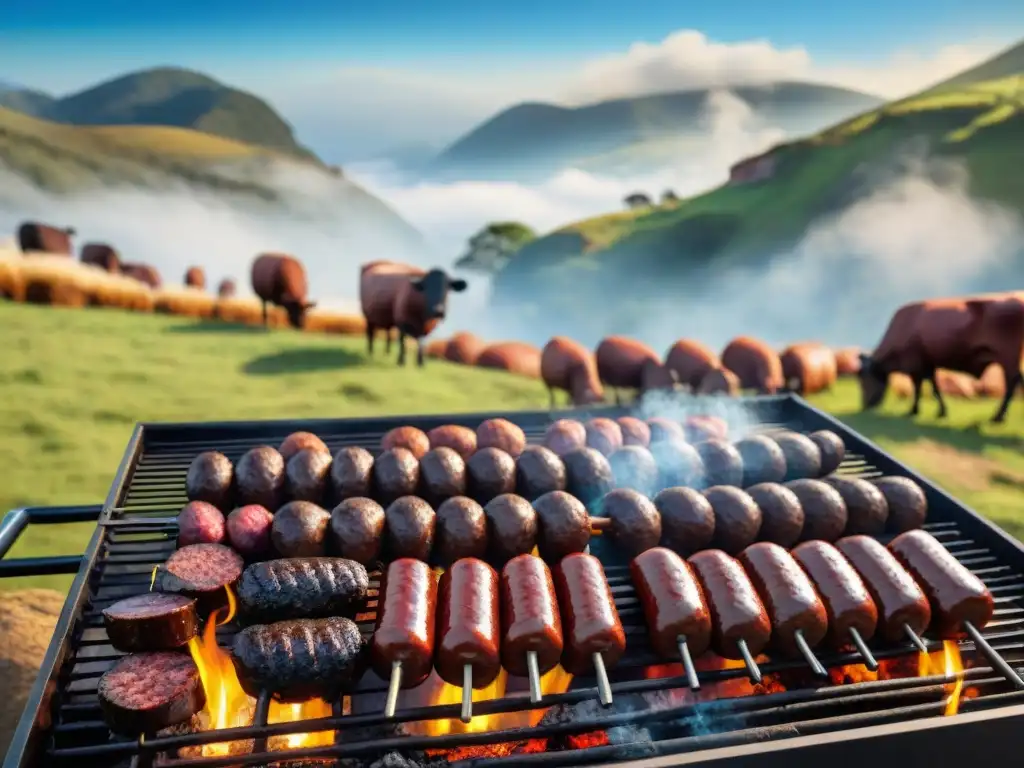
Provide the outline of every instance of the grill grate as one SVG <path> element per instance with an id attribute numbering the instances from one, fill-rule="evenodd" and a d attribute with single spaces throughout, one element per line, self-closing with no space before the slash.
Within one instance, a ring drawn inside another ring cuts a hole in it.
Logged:
<path id="1" fill-rule="evenodd" d="M 545 717 L 536 727 L 512 727 L 502 731 L 422 736 L 399 732 L 395 724 L 458 719 L 460 706 L 417 704 L 415 691 L 401 693 L 397 715 L 389 722 L 381 715 L 387 685 L 369 671 L 351 697 L 333 703 L 332 718 L 266 725 L 269 695 L 259 696 L 254 725 L 230 730 L 134 740 L 112 736 L 102 721 L 95 689 L 100 675 L 122 655 L 108 645 L 100 612 L 116 600 L 148 590 L 154 566 L 164 561 L 174 549 L 174 516 L 184 503 L 184 476 L 191 459 L 202 450 L 219 450 L 235 461 L 254 444 L 276 444 L 297 428 L 316 432 L 333 451 L 348 444 L 375 448 L 385 430 L 406 422 L 427 429 L 446 422 L 475 426 L 485 415 L 379 420 L 210 425 L 151 425 L 137 430 L 105 509 L 93 547 L 66 658 L 57 660 L 49 702 L 34 702 L 51 717 L 38 720 L 25 744 L 15 744 L 3 765 L 149 765 L 155 762 L 179 767 L 270 764 L 318 758 L 361 758 L 367 765 L 389 751 L 416 755 L 422 764 L 424 751 L 451 750 L 447 759 L 465 766 L 573 765 L 669 756 L 677 763 L 690 753 L 708 755 L 717 750 L 780 740 L 800 742 L 806 737 L 942 716 L 951 685 L 944 675 L 829 685 L 814 681 L 804 661 L 769 660 L 759 664 L 766 678 L 785 684 L 785 690 L 713 701 L 695 701 L 680 691 L 688 686 L 683 674 L 647 679 L 647 668 L 664 663 L 648 651 L 643 616 L 629 579 L 628 564 L 599 536 L 590 550 L 603 561 L 628 638 L 627 655 L 609 674 L 617 705 L 607 711 L 589 704 L 597 698 L 595 679 L 577 676 L 567 692 L 546 696 L 539 708 L 574 709 L 572 718 Z M 1024 667 L 1024 553 L 1016 542 L 919 478 L 929 497 L 929 529 L 956 558 L 986 582 L 996 598 L 996 617 L 983 631 L 984 641 L 1013 667 Z M 743 407 L 766 430 L 783 426 L 805 431 L 829 427 L 841 434 L 849 449 L 841 473 L 866 477 L 910 472 L 881 451 L 795 397 L 748 400 Z M 959 716 L 941 721 L 944 726 L 973 722 L 971 714 L 1024 705 L 1024 696 L 970 639 L 959 646 L 969 668 L 963 678 L 974 696 L 961 700 Z M 509 677 L 505 698 L 474 703 L 474 716 L 532 710 L 524 680 Z M 171 756 L 182 747 L 256 738 L 252 755 L 179 759 Z M 334 745 L 264 753 L 270 736 L 335 730 Z M 501 414 L 520 423 L 531 442 L 537 442 L 552 417 L 545 413 Z M 878 661 L 903 658 L 916 670 L 917 654 L 911 646 L 870 646 Z M 743 668 L 701 671 L 702 687 L 746 677 Z M 818 658 L 830 670 L 861 663 L 858 654 L 829 654 L 819 649 Z M 547 750 L 472 750 L 500 743 L 521 744 L 547 740 Z M 609 737 L 591 746 L 570 737 L 601 730 Z M 237 627 L 218 627 L 218 643 L 228 645 Z M 942 650 L 940 642 L 930 641 L 929 650 Z M 368 635 L 372 621 L 360 625 Z"/>

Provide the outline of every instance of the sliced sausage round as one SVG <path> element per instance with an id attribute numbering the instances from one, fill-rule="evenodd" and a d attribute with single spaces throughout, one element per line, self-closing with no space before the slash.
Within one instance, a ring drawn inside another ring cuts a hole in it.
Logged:
<path id="1" fill-rule="evenodd" d="M 100 678 L 97 691 L 104 720 L 112 732 L 128 736 L 150 733 L 187 721 L 207 703 L 197 666 L 188 654 L 165 652 L 131 654 L 122 658 Z"/>

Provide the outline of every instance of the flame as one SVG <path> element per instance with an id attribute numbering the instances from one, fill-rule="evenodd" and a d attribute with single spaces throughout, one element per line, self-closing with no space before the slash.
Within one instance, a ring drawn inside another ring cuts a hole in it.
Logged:
<path id="1" fill-rule="evenodd" d="M 947 680 L 952 681 L 946 703 L 944 715 L 949 716 L 957 714 L 960 701 L 964 694 L 964 667 L 957 642 L 950 640 L 944 640 L 942 651 L 934 651 L 929 654 L 919 654 L 918 663 L 918 673 L 920 677 L 931 674 L 943 674 Z M 977 692 L 970 688 L 965 696 L 970 699 Z"/>
<path id="2" fill-rule="evenodd" d="M 332 706 L 324 699 L 312 699 L 304 702 L 286 704 L 271 700 L 268 717 L 268 724 L 278 723 L 295 722 L 305 720 L 332 716 Z M 268 740 L 268 747 L 272 749 L 295 749 L 320 746 L 331 746 L 334 742 L 334 731 L 322 731 L 314 733 L 294 733 L 274 737 Z"/>

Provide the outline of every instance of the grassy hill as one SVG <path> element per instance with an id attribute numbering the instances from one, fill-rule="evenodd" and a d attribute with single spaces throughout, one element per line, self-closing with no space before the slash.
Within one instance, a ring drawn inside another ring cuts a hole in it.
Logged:
<path id="1" fill-rule="evenodd" d="M 307 159 L 315 159 L 311 152 L 298 144 L 288 123 L 258 96 L 228 86 L 200 73 L 180 68 L 164 67 L 130 73 L 58 99 L 36 91 L 10 90 L 0 94 L 0 106 L 52 121 L 74 125 L 142 125 L 186 128 L 275 150 Z"/>
<path id="2" fill-rule="evenodd" d="M 25 504 L 93 503 L 103 500 L 134 424 L 138 421 L 171 421 L 327 417 L 545 408 L 547 396 L 540 382 L 501 373 L 430 360 L 425 368 L 396 369 L 393 359 L 367 358 L 362 340 L 228 326 L 157 315 L 129 314 L 114 310 L 71 310 L 0 302 L 0 327 L 4 327 L 7 352 L 0 356 L 0 462 L 4 468 L 4 482 L 0 488 L 0 512 Z M 1015 402 L 1006 424 L 997 427 L 985 423 L 993 404 L 952 402 L 949 423 L 936 423 L 930 403 L 915 422 L 895 415 L 908 407 L 905 402 L 885 407 L 879 414 L 858 414 L 856 386 L 843 381 L 835 391 L 814 400 L 936 480 L 1017 535 L 1024 536 L 1024 415 Z M 92 525 L 34 527 L 20 540 L 11 556 L 78 553 L 83 549 Z M 40 586 L 66 588 L 69 578 L 0 580 L 0 589 Z"/>
<path id="3" fill-rule="evenodd" d="M 504 110 L 453 143 L 438 156 L 427 172 L 444 177 L 528 180 L 543 177 L 570 165 L 596 171 L 632 173 L 653 167 L 686 149 L 686 145 L 703 131 L 708 90 L 695 90 L 612 100 L 576 108 L 544 103 L 523 103 Z M 792 133 L 812 130 L 880 103 L 876 97 L 842 88 L 804 83 L 780 83 L 769 86 L 731 89 L 770 124 Z"/>

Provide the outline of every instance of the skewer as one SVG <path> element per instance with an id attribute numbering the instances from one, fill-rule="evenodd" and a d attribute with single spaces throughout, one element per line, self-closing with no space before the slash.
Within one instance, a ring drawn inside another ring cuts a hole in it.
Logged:
<path id="1" fill-rule="evenodd" d="M 392 668 L 384 712 L 385 718 L 393 718 L 396 710 L 398 694 L 401 686 L 402 674 L 402 663 L 399 659 L 392 662 Z"/>
<path id="2" fill-rule="evenodd" d="M 849 630 L 850 637 L 858 652 L 862 657 L 867 668 L 872 671 L 876 671 L 879 666 L 877 661 L 874 657 L 858 630 L 854 627 L 850 627 Z"/>
<path id="3" fill-rule="evenodd" d="M 750 679 L 753 683 L 758 684 L 762 682 L 763 677 L 759 668 L 750 652 L 748 645 L 744 639 L 738 639 L 737 644 L 740 651 Z"/>
<path id="4" fill-rule="evenodd" d="M 537 703 L 541 701 L 542 697 L 538 659 L 536 651 L 530 650 L 527 654 L 528 675 L 530 688 L 530 699 L 531 703 Z"/>
<path id="5" fill-rule="evenodd" d="M 613 697 L 602 655 L 599 653 L 594 653 L 592 657 L 596 673 L 600 703 L 604 706 L 610 706 L 613 702 Z"/>
<path id="6" fill-rule="evenodd" d="M 607 530 L 610 528 L 612 523 L 611 518 L 605 517 L 590 517 L 590 525 L 592 530 L 601 531 Z"/>
<path id="7" fill-rule="evenodd" d="M 908 624 L 904 624 L 903 627 L 905 633 L 910 640 L 912 644 L 916 646 L 920 653 L 926 654 L 928 653 L 928 649 L 924 642 Z"/>
<path id="8" fill-rule="evenodd" d="M 471 664 L 466 664 L 463 669 L 462 706 L 460 718 L 463 723 L 470 723 L 472 719 L 472 692 L 473 690 L 472 683 L 473 672 Z"/>
<path id="9" fill-rule="evenodd" d="M 689 650 L 686 637 L 681 635 L 678 639 L 678 646 L 682 662 L 687 678 L 690 689 L 695 691 L 700 689 L 700 683 Z"/>
<path id="10" fill-rule="evenodd" d="M 998 670 L 1013 686 L 1019 690 L 1024 689 L 1024 681 L 990 645 L 975 626 L 970 621 L 963 621 L 963 627 L 975 644 L 976 649 L 984 655 L 994 669 Z"/>
<path id="11" fill-rule="evenodd" d="M 802 655 L 812 669 L 814 673 L 820 677 L 828 678 L 828 672 L 813 653 L 804 636 L 802 630 L 796 630 L 794 634 L 794 639 Z"/>

